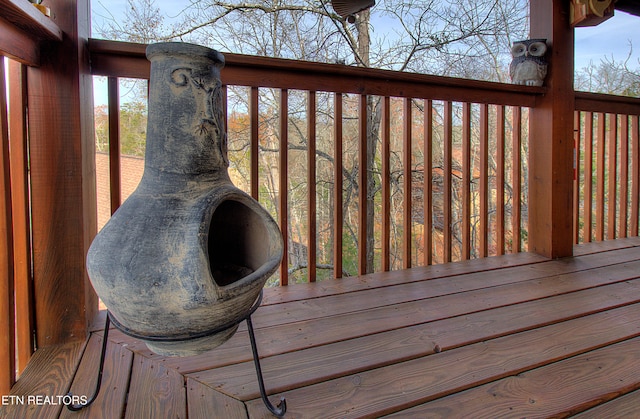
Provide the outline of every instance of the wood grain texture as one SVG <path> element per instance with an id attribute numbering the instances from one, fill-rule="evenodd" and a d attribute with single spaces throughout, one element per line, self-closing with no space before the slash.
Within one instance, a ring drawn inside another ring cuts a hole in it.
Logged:
<path id="1" fill-rule="evenodd" d="M 258 201 L 259 197 L 259 91 L 258 87 L 251 87 L 250 92 L 249 112 L 250 118 L 250 163 L 251 196 Z"/>
<path id="2" fill-rule="evenodd" d="M 363 275 L 371 272 L 367 258 L 370 250 L 370 244 L 368 238 L 368 231 L 369 204 L 368 200 L 369 194 L 368 187 L 369 175 L 368 171 L 372 169 L 368 167 L 369 130 L 368 129 L 368 99 L 367 95 L 359 95 L 358 116 L 358 145 L 357 158 L 358 170 L 357 174 L 358 190 L 357 238 L 358 270 L 358 275 Z"/>
<path id="3" fill-rule="evenodd" d="M 9 137 L 11 166 L 13 235 L 16 315 L 16 340 L 17 368 L 18 374 L 22 372 L 35 349 L 33 343 L 34 319 L 33 296 L 31 268 L 30 213 L 29 202 L 28 149 L 26 112 L 12 112 L 9 118 L 9 123 L 11 128 Z M 26 67 L 12 60 L 9 64 L 9 94 L 10 108 L 16 110 L 26 110 L 27 105 L 26 76 Z"/>
<path id="4" fill-rule="evenodd" d="M 629 181 L 629 144 L 629 115 L 620 115 L 620 165 L 619 182 L 620 186 L 619 197 L 619 205 L 618 218 L 619 232 L 618 237 L 622 238 L 627 237 L 628 231 L 628 213 Z"/>
<path id="5" fill-rule="evenodd" d="M 421 280 L 405 271 L 391 272 L 374 280 L 368 276 L 334 281 L 342 284 L 355 283 L 343 295 L 327 281 L 309 284 L 321 291 L 291 293 L 292 300 L 279 299 L 260 308 L 253 317 L 263 323 L 256 331 L 267 392 L 274 403 L 280 395 L 287 397 L 288 418 L 379 417 L 390 414 L 399 417 L 562 417 L 596 408 L 589 417 L 617 417 L 617 411 L 631 418 L 637 411 L 635 391 L 640 388 L 638 351 L 640 335 L 640 238 L 586 244 L 576 248 L 580 256 L 558 260 L 541 259 L 522 264 L 522 255 L 497 256 L 492 264 L 480 259 L 461 264 L 461 274 Z M 115 330 L 111 330 L 103 397 L 112 402 L 97 401 L 100 412 L 88 410 L 86 417 L 122 417 L 123 389 L 127 388 L 126 417 L 239 417 L 271 418 L 260 398 L 247 333 L 244 328 L 217 349 L 196 357 L 168 358 L 151 353 L 143 344 Z M 61 362 L 49 357 L 55 347 L 40 349 L 15 388 L 30 394 L 50 393 L 40 387 L 53 380 L 64 395 L 71 384 L 74 394 L 94 383 L 92 374 L 99 355 L 100 331 L 98 326 L 84 354 L 63 353 Z M 30 406 L 10 411 L 9 418 L 69 417 L 67 410 Z M 120 377 L 114 386 L 110 373 Z M 116 351 L 130 354 L 126 357 L 115 356 Z M 327 286 L 328 296 L 322 296 L 322 288 Z M 386 291 L 382 279 L 389 281 Z"/>
<path id="6" fill-rule="evenodd" d="M 29 36 L 29 34 L 17 27 L 12 23 L 0 17 L 0 30 L 3 35 L 0 39 L 0 51 L 2 55 L 27 65 L 36 66 L 40 65 L 40 43 L 35 39 Z"/>
<path id="7" fill-rule="evenodd" d="M 47 40 L 62 41 L 62 31 L 52 19 L 45 16 L 39 11 L 27 0 L 0 0 L 0 7 L 3 11 L 3 17 L 14 25 L 21 28 L 32 37 L 42 40 Z"/>
<path id="8" fill-rule="evenodd" d="M 101 390 L 93 404 L 78 412 L 73 412 L 67 409 L 62 410 L 60 418 L 69 418 L 108 419 L 114 417 L 120 418 L 124 413 L 132 365 L 133 353 L 121 345 L 108 344 L 105 356 L 105 362 Z M 72 394 L 89 398 L 93 395 L 96 384 L 102 345 L 102 335 L 92 334 L 70 389 Z"/>
<path id="9" fill-rule="evenodd" d="M 236 85 L 323 91 L 384 96 L 425 98 L 466 102 L 487 103 L 499 103 L 528 107 L 535 106 L 536 98 L 545 93 L 545 88 L 445 77 L 439 77 L 416 73 L 400 72 L 369 68 L 360 68 L 344 65 L 300 61 L 225 53 L 226 63 L 221 75 L 223 83 Z M 93 74 L 98 75 L 143 78 L 149 78 L 149 65 L 144 57 L 145 45 L 95 39 L 90 39 L 89 46 L 91 51 Z"/>
<path id="10" fill-rule="evenodd" d="M 33 273 L 38 347 L 55 345 L 87 337 L 89 323 L 97 311 L 97 299 L 85 273 L 85 255 L 97 228 L 95 184 L 95 145 L 93 133 L 93 107 L 91 77 L 88 73 L 88 56 L 84 55 L 86 28 L 79 25 L 83 11 L 87 14 L 88 0 L 51 0 L 48 4 L 56 15 L 56 22 L 67 34 L 62 42 L 51 45 L 45 51 L 39 68 L 28 67 L 29 138 L 30 142 L 33 266 Z"/>
<path id="11" fill-rule="evenodd" d="M 187 379 L 187 392 L 189 411 L 189 417 L 193 419 L 217 418 L 234 419 L 244 419 L 248 417 L 244 403 L 226 396 L 206 385 L 194 379 Z"/>
<path id="12" fill-rule="evenodd" d="M 460 418 L 472 416 L 476 418 L 515 417 L 564 417 L 580 412 L 593 406 L 638 389 L 637 377 L 640 372 L 640 351 L 638 351 L 639 339 L 635 338 L 589 352 L 500 380 L 441 400 L 420 408 L 398 414 L 398 417 L 437 417 Z M 615 412 L 613 416 L 605 415 L 598 418 L 624 417 L 621 412 Z M 638 405 L 631 409 L 633 418 L 638 412 Z"/>
<path id="13" fill-rule="evenodd" d="M 496 139 L 496 148 L 495 189 L 496 199 L 495 218 L 496 232 L 495 232 L 497 244 L 496 245 L 496 254 L 501 255 L 505 253 L 505 161 L 506 152 L 505 147 L 506 124 L 505 117 L 506 106 L 496 106 L 496 122 L 497 126 Z"/>
<path id="14" fill-rule="evenodd" d="M 462 196 L 461 200 L 462 210 L 462 242 L 461 244 L 462 250 L 461 259 L 466 260 L 471 259 L 471 181 L 472 177 L 471 154 L 471 103 L 463 103 L 462 114 L 462 138 L 461 142 L 462 154 Z"/>
<path id="15" fill-rule="evenodd" d="M 269 315 L 270 306 L 262 307 L 256 312 L 255 321 L 262 325 L 256 332 L 258 336 L 278 336 L 261 344 L 260 355 L 268 356 L 327 344 L 338 341 L 400 328 L 453 316 L 569 293 L 610 283 L 617 283 L 635 277 L 638 268 L 637 253 L 628 248 L 615 255 L 586 255 L 579 265 L 562 261 L 552 261 L 519 269 L 506 269 L 499 275 L 494 272 L 431 281 L 427 284 L 411 284 L 388 288 L 386 293 L 381 290 L 364 291 L 357 296 L 348 294 L 325 299 L 314 298 L 307 302 L 294 302 L 286 310 L 287 304 L 272 307 L 283 310 Z M 251 360 L 251 353 L 247 334 L 242 329 L 224 345 L 215 350 L 215 356 L 203 355 L 189 358 L 185 361 L 169 357 L 164 361 L 167 366 L 180 365 L 183 371 L 191 372 Z M 149 356 L 143 344 L 135 342 L 123 336 L 131 349 Z M 607 266 L 599 269 L 594 268 L 607 260 Z"/>
<path id="16" fill-rule="evenodd" d="M 636 115 L 631 116 L 630 138 L 632 152 L 631 159 L 631 208 L 630 235 L 636 236 L 640 233 L 638 218 L 639 220 L 640 181 L 640 137 L 639 120 L 640 116 Z"/>
<path id="17" fill-rule="evenodd" d="M 272 392 L 282 392 L 335 378 L 433 354 L 436 347 L 444 351 L 560 322 L 570 320 L 586 313 L 596 313 L 611 307 L 637 303 L 640 299 L 640 281 L 636 281 L 634 292 L 625 284 L 615 284 L 603 289 L 588 290 L 486 311 L 453 317 L 377 334 L 270 357 L 263 360 L 263 370 Z M 248 362 L 194 373 L 197 378 L 231 396 L 245 400 L 259 397 L 252 364 Z M 584 301 L 590 301 L 587 308 Z"/>
<path id="18" fill-rule="evenodd" d="M 403 105 L 402 158 L 402 174 L 403 178 L 402 185 L 403 200 L 402 225 L 403 230 L 402 241 L 402 257 L 403 269 L 409 269 L 412 265 L 412 227 L 413 223 L 412 210 L 412 189 L 413 185 L 412 172 L 412 130 L 413 120 L 412 113 L 413 101 L 409 98 L 404 98 Z"/>
<path id="19" fill-rule="evenodd" d="M 58 418 L 63 406 L 58 401 L 57 397 L 66 395 L 85 348 L 86 341 L 54 346 L 40 349 L 35 353 L 25 370 L 11 390 L 11 395 L 24 397 L 25 403 L 7 407 L 0 407 L 4 412 L 0 409 L 0 417 L 17 418 L 32 418 L 37 419 Z M 28 396 L 43 398 L 40 404 L 35 401 L 29 402 Z M 45 402 L 45 397 L 50 397 L 49 402 Z"/>
<path id="20" fill-rule="evenodd" d="M 433 261 L 433 199 L 433 124 L 434 112 L 432 100 L 428 99 L 424 101 L 424 120 L 423 129 L 424 127 L 423 138 L 424 169 L 423 196 L 423 215 L 425 234 L 426 239 L 424 245 L 425 250 L 423 261 L 423 265 L 431 265 Z"/>
<path id="21" fill-rule="evenodd" d="M 592 238 L 592 205 L 593 185 L 592 178 L 593 174 L 592 170 L 593 162 L 593 121 L 594 123 L 593 113 L 589 112 L 584 114 L 584 143 L 584 189 L 583 193 L 584 197 L 584 210 L 583 218 L 584 222 L 583 231 L 583 242 L 586 243 L 591 242 Z"/>
<path id="22" fill-rule="evenodd" d="M 315 91 L 309 91 L 307 98 L 307 127 L 308 129 L 307 138 L 307 206 L 308 210 L 307 219 L 308 230 L 307 235 L 308 282 L 315 282 L 316 278 L 317 248 L 317 229 L 316 214 L 317 208 L 316 204 L 317 198 L 316 184 L 317 184 L 316 165 L 316 129 L 317 100 Z"/>
<path id="23" fill-rule="evenodd" d="M 604 240 L 605 226 L 605 142 L 606 130 L 605 113 L 598 113 L 597 118 L 596 147 L 596 191 L 595 214 L 595 240 L 601 241 Z"/>
<path id="24" fill-rule="evenodd" d="M 608 240 L 616 239 L 617 233 L 617 223 L 616 214 L 618 205 L 617 198 L 619 180 L 617 174 L 618 158 L 617 154 L 619 145 L 618 130 L 618 116 L 615 114 L 608 114 L 608 127 L 606 143 L 608 147 L 607 156 L 607 223 L 607 232 L 606 236 Z"/>
<path id="25" fill-rule="evenodd" d="M 391 98 L 387 96 L 381 100 L 381 148 L 381 192 L 382 196 L 381 201 L 381 267 L 381 271 L 389 271 L 391 262 L 390 258 L 391 252 L 391 173 L 391 109 Z"/>
<path id="26" fill-rule="evenodd" d="M 443 223 L 443 245 L 444 249 L 443 262 L 447 263 L 452 261 L 452 209 L 453 205 L 452 196 L 452 180 L 453 158 L 453 129 L 452 101 L 444 101 L 443 118 L 444 134 L 443 157 Z"/>
<path id="27" fill-rule="evenodd" d="M 590 419 L 613 418 L 632 418 L 638 415 L 638 411 L 640 407 L 640 391 L 636 390 L 590 409 L 571 417 L 574 419 Z"/>
<path id="28" fill-rule="evenodd" d="M 343 97 L 341 93 L 334 94 L 334 186 L 333 191 L 334 197 L 333 232 L 332 230 L 334 244 L 333 249 L 333 254 L 334 268 L 333 277 L 336 279 L 343 277 L 343 192 L 343 119 Z"/>
<path id="29" fill-rule="evenodd" d="M 512 181 L 512 236 L 512 245 L 511 252 L 516 253 L 522 251 L 522 239 L 521 235 L 522 225 L 522 167 L 522 109 L 519 107 L 513 107 L 512 112 L 512 173 L 511 177 Z"/>
<path id="30" fill-rule="evenodd" d="M 585 92 L 575 92 L 575 109 L 577 110 L 593 112 L 603 112 L 623 114 L 638 115 L 638 106 L 640 106 L 640 98 L 614 95 Z"/>
<path id="31" fill-rule="evenodd" d="M 11 188 L 11 178 L 9 140 L 9 132 L 5 67 L 4 59 L 0 63 L 0 394 L 7 394 L 15 380 L 15 322 L 13 232 Z"/>
<path id="32" fill-rule="evenodd" d="M 489 144 L 489 109 L 487 103 L 480 106 L 480 116 L 479 139 L 480 143 L 479 156 L 479 171 L 480 175 L 479 186 L 479 233 L 478 256 L 483 258 L 488 256 L 488 236 L 489 214 L 489 203 L 488 199 L 489 187 L 488 180 L 489 168 L 488 164 Z"/>
<path id="33" fill-rule="evenodd" d="M 554 69 L 546 77 L 547 94 L 538 101 L 530 111 L 530 141 L 532 145 L 529 149 L 529 209 L 528 219 L 529 223 L 528 236 L 529 251 L 555 258 L 572 255 L 573 246 L 573 226 L 572 222 L 573 198 L 573 118 L 575 95 L 573 88 L 574 31 L 566 23 L 566 17 L 569 12 L 569 4 L 550 0 L 542 0 L 530 3 L 530 14 L 531 36 L 535 38 L 544 38 L 552 47 L 547 59 L 554 64 Z"/>
<path id="34" fill-rule="evenodd" d="M 278 198 L 278 222 L 279 226 L 288 226 L 289 215 L 288 204 L 289 200 L 288 195 L 288 148 L 289 144 L 288 135 L 288 99 L 289 97 L 287 89 L 281 89 L 279 100 L 279 141 L 278 164 L 279 174 L 278 183 L 279 187 Z M 288 252 L 289 240 L 289 230 L 285 228 L 281 230 L 283 242 L 283 255 L 288 255 L 282 258 L 279 271 L 280 279 L 280 286 L 287 286 L 289 276 L 288 271 L 289 263 Z"/>
<path id="35" fill-rule="evenodd" d="M 133 419 L 146 418 L 187 418 L 186 395 L 186 390 L 183 377 L 175 370 L 165 368 L 161 363 L 136 355 L 134 359 L 125 417 Z"/>
<path id="36" fill-rule="evenodd" d="M 421 358 L 332 380 L 284 393 L 293 416 L 298 417 L 350 418 L 375 417 L 405 408 L 420 401 L 424 402 L 503 378 L 519 374 L 527 370 L 584 353 L 627 337 L 633 337 L 639 334 L 640 307 L 636 306 L 631 315 L 618 312 L 596 315 L 479 343 Z M 635 345 L 626 344 L 623 355 L 615 358 L 628 368 L 638 357 L 637 342 L 633 341 Z M 626 368 L 608 361 L 603 365 L 603 370 L 612 368 L 614 376 Z M 261 407 L 253 401 L 247 403 L 251 417 Z M 631 383 L 638 382 L 632 378 L 637 366 L 623 376 Z M 537 383 L 536 389 L 544 389 L 547 383 Z M 553 374 L 540 375 L 552 381 Z M 566 381 L 561 386 L 570 387 Z M 633 346 L 636 354 L 630 353 Z"/>

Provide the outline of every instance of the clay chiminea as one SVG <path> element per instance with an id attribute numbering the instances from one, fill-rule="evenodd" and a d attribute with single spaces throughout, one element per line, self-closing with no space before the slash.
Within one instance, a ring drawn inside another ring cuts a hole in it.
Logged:
<path id="1" fill-rule="evenodd" d="M 161 43 L 148 46 L 146 54 L 151 63 L 149 108 L 145 170 L 139 186 L 114 214 L 94 240 L 88 252 L 87 269 L 94 288 L 109 310 L 117 328 L 144 341 L 153 352 L 169 356 L 195 355 L 218 346 L 234 334 L 238 323 L 253 305 L 266 281 L 277 269 L 283 253 L 282 237 L 278 226 L 266 210 L 255 200 L 233 185 L 229 177 L 220 74 L 225 59 L 221 53 L 198 45 L 179 43 Z"/>

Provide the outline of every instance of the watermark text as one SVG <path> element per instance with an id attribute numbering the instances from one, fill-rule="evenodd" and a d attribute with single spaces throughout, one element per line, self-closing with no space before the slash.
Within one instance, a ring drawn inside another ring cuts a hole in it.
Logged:
<path id="1" fill-rule="evenodd" d="M 40 406 L 49 405 L 77 405 L 86 404 L 88 400 L 88 397 L 83 395 L 57 395 L 53 396 L 41 395 L 2 395 L 0 398 L 0 405 L 5 406 L 30 405 L 36 405 Z"/>

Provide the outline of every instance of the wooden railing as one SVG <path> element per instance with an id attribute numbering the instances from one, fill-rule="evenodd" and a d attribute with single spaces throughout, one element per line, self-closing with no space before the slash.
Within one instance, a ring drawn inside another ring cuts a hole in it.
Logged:
<path id="1" fill-rule="evenodd" d="M 226 88 L 231 171 L 235 183 L 249 192 L 274 214 L 284 232 L 287 254 L 277 279 L 280 284 L 403 268 L 527 250 L 527 211 L 528 113 L 546 89 L 341 66 L 226 54 L 226 66 L 221 75 Z M 26 66 L 38 66 L 38 43 L 23 27 L 9 25 L 19 43 L 0 45 L 0 53 L 19 61 L 2 62 L 0 76 L 1 180 L 0 201 L 0 340 L 0 394 L 4 394 L 26 364 L 35 346 L 35 308 L 48 304 L 67 285 L 55 280 L 66 267 L 67 259 L 54 266 L 46 265 L 63 247 L 48 246 L 55 232 L 42 241 L 30 240 L 40 233 L 51 209 L 41 202 L 34 212 L 33 168 L 27 166 L 37 152 L 30 131 L 35 124 L 27 120 Z M 639 100 L 578 93 L 576 97 L 576 134 L 575 242 L 638 235 L 638 130 Z M 92 74 L 110 78 L 110 211 L 123 200 L 118 128 L 118 79 L 126 78 L 146 79 L 150 73 L 142 45 L 90 40 Z M 35 303 L 31 268 L 51 274 Z M 38 175 L 39 189 L 48 174 L 66 178 L 77 173 L 73 170 L 43 171 Z M 42 39 L 57 42 L 55 25 L 44 23 Z M 48 260 L 33 258 L 50 249 L 54 250 Z M 71 275 L 81 278 L 76 260 Z M 40 18 L 26 18 L 27 28 Z M 83 235 L 92 229 L 83 226 Z"/>
<path id="2" fill-rule="evenodd" d="M 271 209 L 282 229 L 289 258 L 283 261 L 278 282 L 311 281 L 331 275 L 335 277 L 518 252 L 527 249 L 528 179 L 528 110 L 545 89 L 331 65 L 228 54 L 222 76 L 228 95 L 228 130 L 234 181 Z M 574 191 L 574 242 L 602 240 L 638 234 L 638 99 L 577 92 L 576 97 L 576 179 Z M 120 77 L 146 79 L 150 72 L 143 45 L 90 40 L 94 75 L 109 76 L 112 93 Z M 111 190 L 119 191 L 119 169 L 112 167 Z M 110 142 L 116 141 L 117 126 L 110 130 Z M 272 185 L 271 189 L 260 188 L 262 181 Z M 110 107 L 115 114 L 115 96 Z"/>
<path id="3" fill-rule="evenodd" d="M 330 275 L 334 277 L 481 257 L 526 249 L 527 186 L 526 182 L 528 109 L 545 89 L 333 65 L 227 54 L 222 76 L 228 99 L 227 111 L 231 172 L 235 182 L 271 210 L 281 226 L 289 257 L 284 259 L 279 276 L 280 285 L 299 280 L 312 281 Z M 116 92 L 117 78 L 149 78 L 149 68 L 142 45 L 96 40 L 90 40 L 93 74 L 109 77 L 109 92 Z M 111 191 L 118 195 L 120 188 L 117 145 L 112 145 Z M 117 140 L 118 125 L 109 129 L 110 144 Z M 111 93 L 109 109 L 115 112 L 118 97 Z"/>
<path id="4" fill-rule="evenodd" d="M 0 30 L 3 34 L 0 38 L 0 395 L 7 394 L 17 375 L 24 370 L 35 348 L 34 329 L 34 312 L 31 265 L 32 259 L 28 156 L 27 111 L 27 91 L 26 76 L 27 66 L 38 66 L 40 62 L 40 44 L 44 42 L 56 42 L 62 40 L 62 31 L 49 19 L 45 17 L 28 2 L 1 0 L 2 14 L 0 18 Z"/>
<path id="5" fill-rule="evenodd" d="M 636 98 L 628 98 L 579 92 L 576 95 L 575 134 L 576 142 L 576 185 L 574 195 L 574 239 L 576 243 L 607 240 L 638 235 L 640 176 L 640 156 L 638 120 L 640 113 L 640 100 Z"/>

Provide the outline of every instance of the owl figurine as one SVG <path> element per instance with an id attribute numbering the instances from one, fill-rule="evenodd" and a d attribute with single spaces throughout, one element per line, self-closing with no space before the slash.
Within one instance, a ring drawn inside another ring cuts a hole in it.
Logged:
<path id="1" fill-rule="evenodd" d="M 510 75 L 513 83 L 530 86 L 542 86 L 547 73 L 547 68 L 548 64 L 545 58 L 545 54 L 547 50 L 546 39 L 532 39 L 514 42 L 511 51 L 513 59 L 510 65 Z"/>

